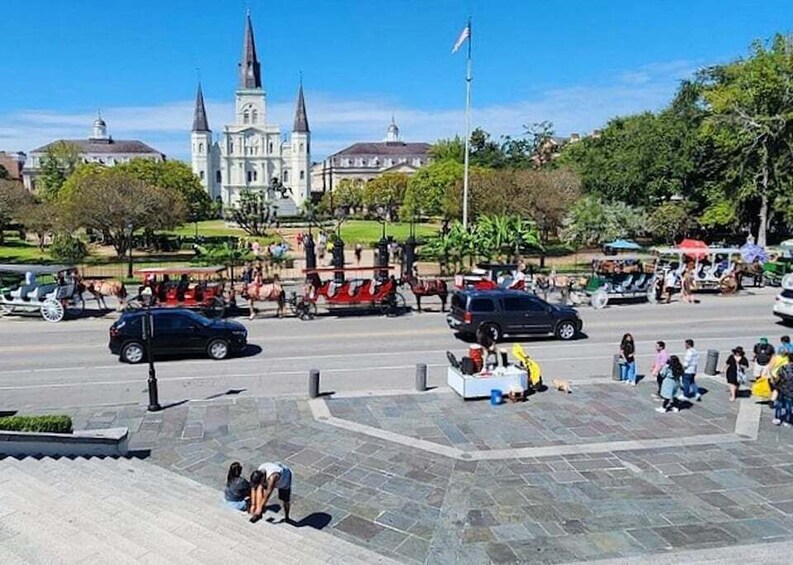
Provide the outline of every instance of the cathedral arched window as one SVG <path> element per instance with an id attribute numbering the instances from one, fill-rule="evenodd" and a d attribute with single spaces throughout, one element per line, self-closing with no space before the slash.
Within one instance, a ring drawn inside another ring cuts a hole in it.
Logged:
<path id="1" fill-rule="evenodd" d="M 199 176 L 202 181 L 204 180 L 205 176 L 205 174 L 203 170 L 199 171 Z"/>
<path id="2" fill-rule="evenodd" d="M 299 149 L 301 152 L 304 151 L 304 144 L 302 143 L 300 143 Z"/>
<path id="3" fill-rule="evenodd" d="M 221 171 L 217 169 L 216 174 L 216 181 L 217 183 L 221 183 L 222 179 Z"/>
<path id="4" fill-rule="evenodd" d="M 289 181 L 289 177 L 288 172 L 289 171 L 285 170 L 283 172 L 283 182 L 287 182 Z"/>
<path id="5" fill-rule="evenodd" d="M 248 183 L 252 182 L 253 176 L 253 175 L 252 171 L 247 171 L 247 181 Z"/>
<path id="6" fill-rule="evenodd" d="M 259 123 L 258 122 L 258 113 L 256 109 L 253 109 L 251 113 L 251 119 L 253 124 Z"/>
<path id="7" fill-rule="evenodd" d="M 302 170 L 300 172 L 300 180 L 304 180 L 305 178 L 305 172 L 306 171 Z"/>
<path id="8" fill-rule="evenodd" d="M 271 141 L 268 145 L 268 153 L 270 153 L 270 155 L 273 151 L 273 144 Z"/>
<path id="9" fill-rule="evenodd" d="M 253 180 L 254 182 L 258 180 L 258 173 L 255 169 L 253 172 Z"/>
<path id="10" fill-rule="evenodd" d="M 204 147 L 203 143 L 199 143 L 199 150 L 198 148 L 199 153 L 203 153 L 204 151 Z"/>
<path id="11" fill-rule="evenodd" d="M 250 113 L 246 108 L 243 113 L 243 123 L 245 124 L 249 124 L 250 122 Z"/>

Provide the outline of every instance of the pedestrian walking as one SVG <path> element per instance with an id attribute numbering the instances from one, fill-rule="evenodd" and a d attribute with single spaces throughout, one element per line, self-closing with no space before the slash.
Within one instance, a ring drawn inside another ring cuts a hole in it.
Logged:
<path id="1" fill-rule="evenodd" d="M 635 344 L 633 337 L 630 333 L 625 333 L 620 344 L 620 373 L 621 381 L 628 383 L 632 386 L 636 386 Z"/>
<path id="2" fill-rule="evenodd" d="M 791 363 L 789 357 L 785 355 L 785 359 L 787 362 L 778 369 L 775 376 L 771 381 L 772 387 L 775 393 L 774 406 L 775 414 L 772 423 L 777 426 L 781 424 L 787 427 L 793 424 L 793 363 Z"/>
<path id="3" fill-rule="evenodd" d="M 660 413 L 665 413 L 669 411 L 676 412 L 680 411 L 677 402 L 678 394 L 680 390 L 680 382 L 684 372 L 683 366 L 678 356 L 673 355 L 660 371 L 661 381 L 660 395 L 664 403 L 655 410 Z"/>
<path id="4" fill-rule="evenodd" d="M 362 252 L 363 248 L 361 243 L 357 243 L 354 249 L 354 253 L 357 265 L 361 265 L 360 264 L 362 257 Z"/>
<path id="5" fill-rule="evenodd" d="M 688 303 L 694 303 L 693 295 L 694 281 L 693 273 L 690 268 L 686 268 L 683 274 L 681 282 L 681 300 Z"/>
<path id="6" fill-rule="evenodd" d="M 669 355 L 666 349 L 665 342 L 660 340 L 656 342 L 656 352 L 653 366 L 651 370 L 652 377 L 655 377 L 657 385 L 657 393 L 654 395 L 659 399 L 661 399 L 661 392 L 662 382 L 664 378 L 662 372 L 669 360 Z"/>
<path id="7" fill-rule="evenodd" d="M 682 364 L 684 369 L 682 380 L 682 394 L 677 398 L 681 400 L 693 398 L 697 401 L 701 401 L 701 395 L 695 381 L 696 374 L 698 369 L 699 353 L 695 348 L 693 339 L 687 339 L 685 342 L 685 352 Z"/>
<path id="8" fill-rule="evenodd" d="M 746 383 L 746 372 L 750 366 L 745 356 L 743 348 L 739 346 L 731 350 L 731 355 L 727 358 L 726 363 L 725 375 L 728 384 L 731 402 L 735 402 L 740 385 Z"/>
<path id="9" fill-rule="evenodd" d="M 250 497 L 251 501 L 250 510 L 251 516 L 250 521 L 254 523 L 260 520 L 266 508 L 267 503 L 274 490 L 278 489 L 278 496 L 283 505 L 284 515 L 284 522 L 291 523 L 290 518 L 292 475 L 291 469 L 281 463 L 274 463 L 268 462 L 262 464 L 251 476 L 251 493 Z"/>
<path id="10" fill-rule="evenodd" d="M 775 350 L 766 337 L 761 337 L 753 349 L 753 360 L 754 364 L 753 373 L 753 377 L 755 380 L 768 375 L 768 371 L 771 360 L 775 353 Z"/>

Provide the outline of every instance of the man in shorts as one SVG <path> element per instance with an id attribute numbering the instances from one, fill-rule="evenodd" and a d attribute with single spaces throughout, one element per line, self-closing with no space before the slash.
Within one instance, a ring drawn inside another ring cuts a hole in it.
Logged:
<path id="1" fill-rule="evenodd" d="M 279 499 L 283 504 L 285 518 L 284 522 L 291 523 L 290 517 L 292 470 L 280 463 L 272 463 L 268 462 L 262 464 L 251 476 L 251 501 L 250 512 L 252 516 L 249 520 L 254 523 L 260 520 L 270 497 L 275 489 L 277 489 Z"/>
<path id="2" fill-rule="evenodd" d="M 775 349 L 769 342 L 767 338 L 761 337 L 753 349 L 754 357 L 754 364 L 753 375 L 754 379 L 768 376 L 769 364 L 775 353 Z"/>

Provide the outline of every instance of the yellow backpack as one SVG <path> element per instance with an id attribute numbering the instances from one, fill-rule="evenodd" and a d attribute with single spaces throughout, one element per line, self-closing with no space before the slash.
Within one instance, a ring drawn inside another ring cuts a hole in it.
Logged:
<path id="1" fill-rule="evenodd" d="M 529 357 L 520 344 L 516 343 L 513 345 L 512 352 L 513 356 L 521 362 L 527 370 L 531 384 L 536 387 L 541 381 L 541 369 L 538 363 Z"/>

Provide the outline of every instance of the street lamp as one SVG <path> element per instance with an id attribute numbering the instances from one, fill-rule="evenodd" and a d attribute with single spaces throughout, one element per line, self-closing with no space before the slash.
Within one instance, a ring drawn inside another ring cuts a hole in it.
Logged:
<path id="1" fill-rule="evenodd" d="M 129 233 L 128 240 L 128 267 L 127 278 L 130 279 L 133 277 L 133 239 L 133 232 L 134 226 L 132 223 L 128 223 L 127 228 Z"/>
<path id="2" fill-rule="evenodd" d="M 143 326 L 149 369 L 149 374 L 147 383 L 149 403 L 147 411 L 154 412 L 162 410 L 158 400 L 158 388 L 155 369 L 153 359 L 153 351 L 152 340 L 154 336 L 154 322 L 151 309 L 154 297 L 151 286 L 146 286 L 141 293 L 142 301 L 145 307 L 145 314 L 143 318 L 144 322 Z"/>

